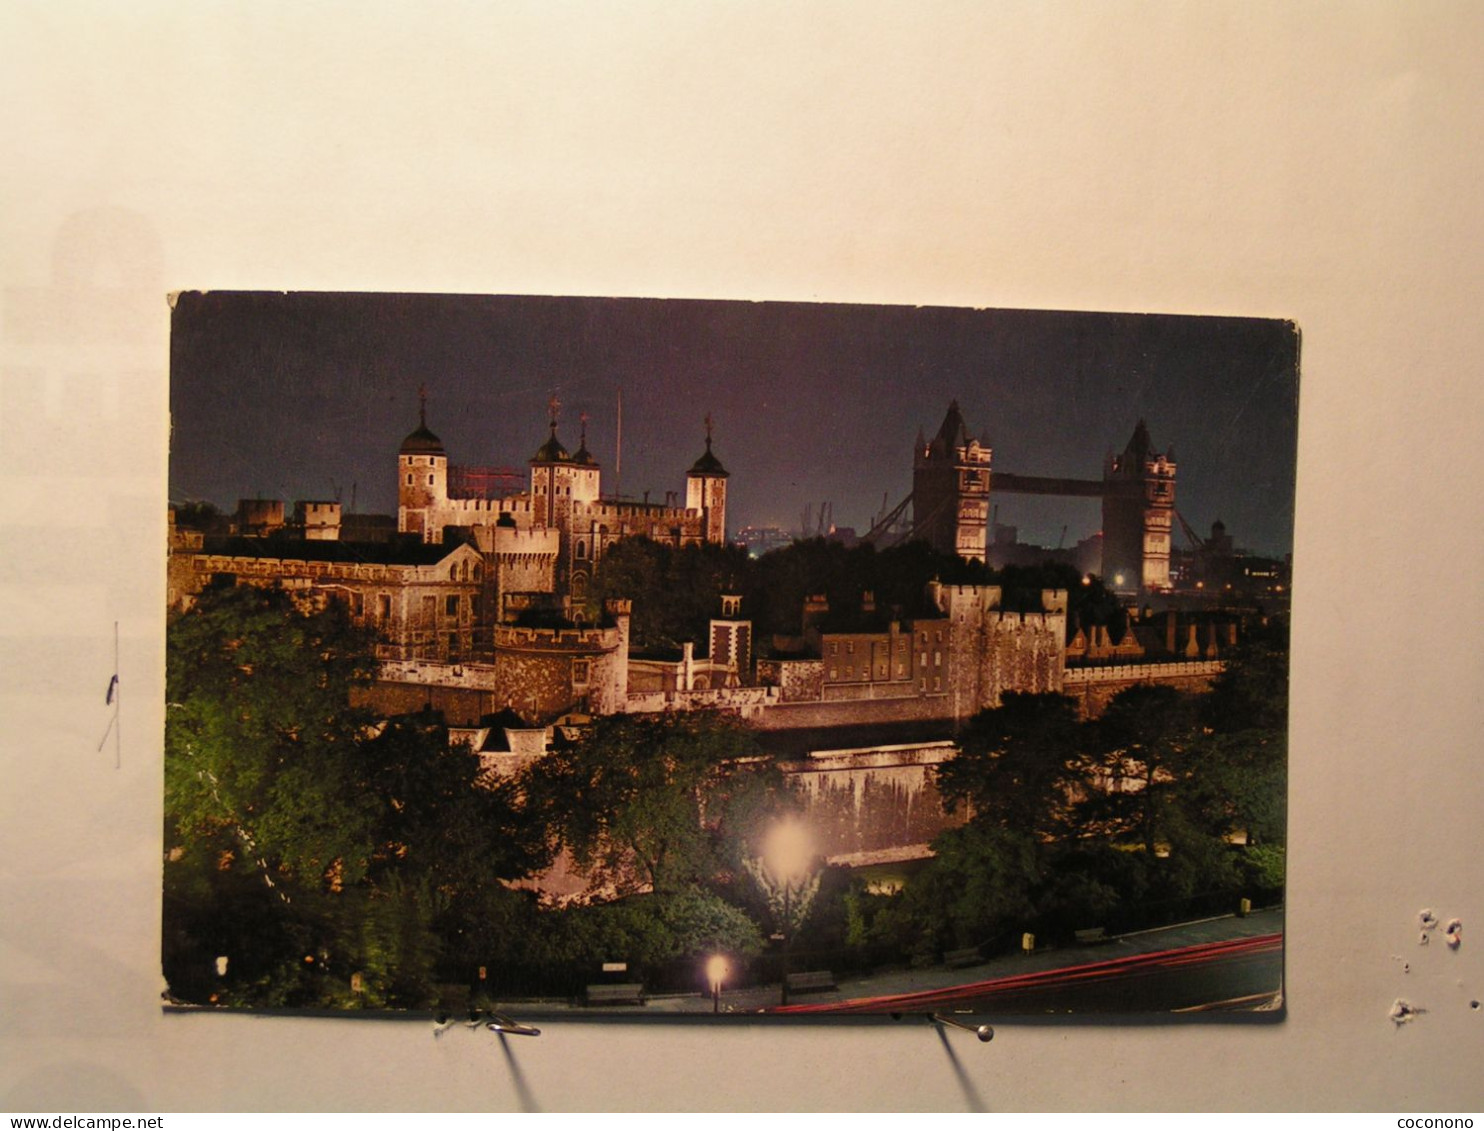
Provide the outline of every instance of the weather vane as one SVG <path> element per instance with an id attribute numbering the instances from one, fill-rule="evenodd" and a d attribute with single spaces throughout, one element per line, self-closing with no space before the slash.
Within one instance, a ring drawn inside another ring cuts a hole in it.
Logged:
<path id="1" fill-rule="evenodd" d="M 561 402 L 554 393 L 550 398 L 548 403 L 549 415 L 549 422 L 553 435 L 557 425 L 559 412 L 561 407 Z"/>

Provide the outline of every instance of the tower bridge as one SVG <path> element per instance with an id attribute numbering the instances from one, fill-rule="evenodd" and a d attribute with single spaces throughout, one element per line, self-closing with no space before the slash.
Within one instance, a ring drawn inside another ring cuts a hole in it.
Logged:
<path id="1" fill-rule="evenodd" d="M 1173 448 L 1161 453 L 1153 447 L 1146 424 L 1141 418 L 1122 453 L 1108 457 L 1100 479 L 1029 476 L 992 470 L 992 448 L 969 432 L 955 400 L 931 441 L 919 432 L 914 451 L 913 491 L 869 530 L 862 540 L 888 545 L 911 538 L 923 539 L 941 551 L 981 562 L 986 560 L 990 492 L 1029 495 L 1102 499 L 1103 551 L 1101 571 L 1115 589 L 1126 593 L 1168 589 L 1176 466 Z M 903 520 L 910 506 L 911 521 Z"/>

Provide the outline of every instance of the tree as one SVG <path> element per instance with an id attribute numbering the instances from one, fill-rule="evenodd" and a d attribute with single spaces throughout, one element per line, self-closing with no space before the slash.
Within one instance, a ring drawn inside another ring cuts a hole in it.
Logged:
<path id="1" fill-rule="evenodd" d="M 1286 805 L 1288 696 L 1289 678 L 1287 625 L 1279 621 L 1253 627 L 1226 657 L 1226 665 L 1203 701 L 1201 716 L 1207 735 L 1202 753 L 1199 803 L 1207 821 L 1227 835 L 1240 833 L 1247 844 L 1281 846 L 1285 839 Z"/>
<path id="2" fill-rule="evenodd" d="M 1006 692 L 998 708 L 988 709 L 973 717 L 959 738 L 959 753 L 937 769 L 937 786 L 949 811 L 966 803 L 976 823 L 1000 827 L 1046 840 L 1065 834 L 1069 813 L 1069 803 L 1081 734 L 1075 701 L 1062 695 Z"/>
<path id="3" fill-rule="evenodd" d="M 534 813 L 591 878 L 593 892 L 628 894 L 647 889 L 665 891 L 712 881 L 739 868 L 749 837 L 781 799 L 781 777 L 772 763 L 760 756 L 748 732 L 726 719 L 697 713 L 606 717 L 595 720 L 589 733 L 569 747 L 555 750 L 529 768 L 523 785 Z"/>
<path id="4" fill-rule="evenodd" d="M 973 823 L 943 832 L 933 841 L 934 858 L 874 920 L 872 935 L 906 952 L 916 965 L 931 964 L 947 949 L 988 946 L 1029 925 L 1035 913 L 1035 891 L 1043 875 L 1037 843 L 1032 836 L 987 823 Z"/>
<path id="5" fill-rule="evenodd" d="M 633 601 L 631 629 L 635 643 L 643 648 L 678 648 L 684 641 L 705 640 L 709 620 L 720 615 L 720 594 L 742 591 L 749 560 L 741 548 L 703 544 L 676 548 L 641 537 L 623 538 L 606 551 L 599 566 L 591 595 L 595 613 L 607 599 L 624 598 Z"/>
<path id="6" fill-rule="evenodd" d="M 1087 765 L 1088 776 L 1080 809 L 1084 830 L 1096 831 L 1115 840 L 1134 839 L 1151 859 L 1181 825 L 1181 790 L 1194 766 L 1193 750 L 1199 736 L 1195 700 L 1166 684 L 1137 684 L 1118 693 L 1092 727 L 1092 756 Z"/>
<path id="7" fill-rule="evenodd" d="M 517 812 L 512 791 L 478 785 L 479 760 L 464 747 L 450 747 L 446 729 L 432 716 L 378 722 L 350 705 L 352 692 L 371 678 L 370 645 L 338 605 L 303 602 L 280 590 L 222 587 L 208 589 L 192 609 L 170 621 L 167 638 L 165 965 L 172 992 L 189 999 L 277 1005 L 426 1005 L 439 967 L 465 964 L 489 939 L 468 937 L 521 897 L 505 891 L 500 880 L 524 874 L 542 862 L 544 845 Z M 228 959 L 224 977 L 213 970 L 218 956 Z"/>
<path id="8" fill-rule="evenodd" d="M 349 706 L 351 690 L 370 682 L 370 648 L 339 605 L 301 607 L 285 592 L 243 586 L 206 589 L 192 609 L 170 621 L 167 641 L 166 814 L 179 834 L 194 843 L 226 841 L 237 865 L 254 871 L 268 889 L 281 888 L 280 897 L 359 882 L 370 865 L 373 804 L 356 789 L 355 753 L 369 718 Z"/>

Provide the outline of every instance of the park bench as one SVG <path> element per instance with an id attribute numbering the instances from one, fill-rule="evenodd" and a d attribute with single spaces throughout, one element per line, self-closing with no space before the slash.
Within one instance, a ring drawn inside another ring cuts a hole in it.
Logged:
<path id="1" fill-rule="evenodd" d="M 828 991 L 836 988 L 836 982 L 829 970 L 792 973 L 788 974 L 786 980 L 789 994 Z"/>
<path id="2" fill-rule="evenodd" d="M 605 983 L 586 986 L 586 1001 L 588 1005 L 643 1005 L 645 1001 L 643 985 L 638 983 Z"/>
<path id="3" fill-rule="evenodd" d="M 1089 945 L 1107 941 L 1104 927 L 1100 927 L 1076 930 L 1075 935 L 1076 940 L 1079 945 Z"/>
<path id="4" fill-rule="evenodd" d="M 984 960 L 979 946 L 955 950 L 946 951 L 943 957 L 945 966 L 951 969 L 959 969 L 980 964 Z"/>

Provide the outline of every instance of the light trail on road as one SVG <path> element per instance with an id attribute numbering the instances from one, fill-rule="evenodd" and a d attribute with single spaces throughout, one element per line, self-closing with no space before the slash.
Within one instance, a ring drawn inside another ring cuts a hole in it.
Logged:
<path id="1" fill-rule="evenodd" d="M 1236 998 L 1226 989 L 1208 997 L 1207 985 L 1213 990 L 1226 984 L 1221 977 L 1200 977 L 1206 974 L 1230 974 L 1238 978 L 1266 977 L 1269 971 L 1278 974 L 1270 990 L 1241 995 L 1255 1003 L 1269 1000 L 1280 991 L 1283 934 L 1275 933 L 1157 951 L 957 985 L 934 990 L 770 1008 L 765 1012 L 782 1014 L 919 1012 L 969 1008 L 1002 1012 L 1007 1004 L 1042 1005 L 1022 1012 L 1057 1012 L 1076 1007 L 1082 991 L 1111 990 L 1114 998 L 1170 998 L 1170 1003 L 1151 1007 L 1175 1011 L 1217 1007 Z M 1193 995 L 1197 1001 L 1182 1000 Z"/>

